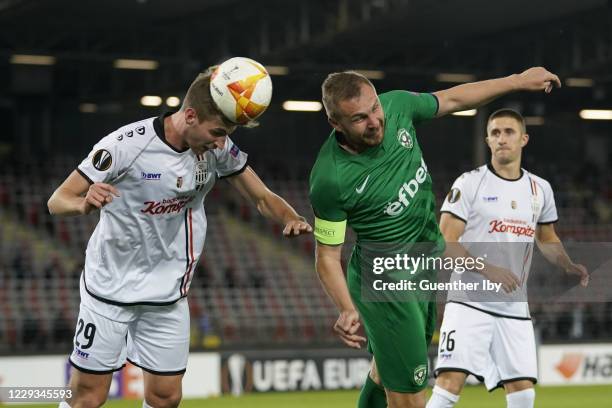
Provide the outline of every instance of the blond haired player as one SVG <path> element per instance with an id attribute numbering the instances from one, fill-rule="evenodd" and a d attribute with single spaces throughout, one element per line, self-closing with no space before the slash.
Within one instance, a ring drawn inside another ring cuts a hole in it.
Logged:
<path id="1" fill-rule="evenodd" d="M 100 209 L 100 220 L 88 243 L 85 264 L 81 280 L 81 305 L 70 363 L 74 366 L 70 385 L 73 396 L 59 407 L 100 407 L 107 398 L 113 372 L 122 368 L 126 359 L 144 370 L 144 407 L 177 407 L 181 399 L 181 381 L 186 368 L 189 345 L 189 311 L 186 297 L 204 244 L 207 225 L 204 202 L 217 178 L 225 178 L 265 216 L 283 224 L 285 237 L 312 231 L 310 225 L 283 199 L 268 189 L 247 163 L 247 155 L 228 137 L 237 127 L 221 114 L 210 96 L 210 70 L 196 78 L 188 90 L 182 106 L 177 112 L 128 124 L 109 134 L 97 143 L 89 155 L 52 195 L 48 203 L 50 213 L 58 215 L 81 215 Z"/>

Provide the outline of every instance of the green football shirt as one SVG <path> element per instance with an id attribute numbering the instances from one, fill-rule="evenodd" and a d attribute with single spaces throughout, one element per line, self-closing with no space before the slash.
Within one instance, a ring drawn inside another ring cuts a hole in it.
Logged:
<path id="1" fill-rule="evenodd" d="M 437 112 L 438 102 L 434 95 L 426 93 L 421 94 L 404 91 L 391 91 L 378 96 L 384 111 L 385 124 L 383 142 L 356 155 L 348 152 L 338 145 L 335 129 L 321 148 L 310 175 L 310 199 L 315 215 L 315 237 L 320 243 L 334 245 L 343 244 L 346 226 L 350 226 L 357 235 L 357 244 L 364 242 L 402 243 L 435 242 L 442 240 L 435 214 L 435 197 L 432 190 L 432 181 L 417 140 L 414 125 L 419 122 L 433 118 Z"/>

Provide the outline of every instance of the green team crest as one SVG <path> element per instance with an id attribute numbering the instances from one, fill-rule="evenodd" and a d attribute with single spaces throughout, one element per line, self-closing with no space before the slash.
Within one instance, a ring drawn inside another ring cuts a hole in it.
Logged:
<path id="1" fill-rule="evenodd" d="M 414 380 L 416 384 L 420 386 L 424 383 L 427 378 L 427 366 L 423 364 L 416 367 L 414 371 Z"/>
<path id="2" fill-rule="evenodd" d="M 408 149 L 412 149 L 413 145 L 412 139 L 408 131 L 404 128 L 400 128 L 397 134 L 397 138 L 400 144 L 404 147 Z"/>

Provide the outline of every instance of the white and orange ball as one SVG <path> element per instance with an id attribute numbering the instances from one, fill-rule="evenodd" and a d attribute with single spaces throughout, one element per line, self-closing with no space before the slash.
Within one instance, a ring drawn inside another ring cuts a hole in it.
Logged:
<path id="1" fill-rule="evenodd" d="M 221 112 L 231 121 L 237 124 L 244 125 L 260 116 L 269 106 L 272 95 L 272 82 L 270 76 L 263 65 L 251 59 L 243 57 L 234 57 L 222 63 L 216 68 L 211 77 L 210 89 L 213 100 Z"/>

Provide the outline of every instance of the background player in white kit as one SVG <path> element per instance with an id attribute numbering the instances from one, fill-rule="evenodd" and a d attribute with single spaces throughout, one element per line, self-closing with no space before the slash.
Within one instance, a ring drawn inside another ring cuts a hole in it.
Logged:
<path id="1" fill-rule="evenodd" d="M 483 273 L 485 278 L 504 284 L 506 292 L 524 290 L 531 261 L 534 239 L 547 259 L 569 273 L 579 275 L 583 286 L 588 284 L 588 274 L 584 266 L 573 263 L 565 251 L 554 229 L 557 215 L 552 189 L 547 181 L 520 168 L 522 149 L 528 142 L 524 120 L 518 112 L 508 109 L 502 109 L 493 113 L 488 120 L 486 141 L 491 151 L 491 163 L 464 174 L 456 180 L 441 209 L 440 228 L 447 242 L 459 242 L 466 246 L 470 243 L 495 243 L 502 253 L 492 263 L 499 266 Z M 533 385 L 537 380 L 537 366 L 534 334 L 525 293 L 521 301 L 497 302 L 471 301 L 475 298 L 464 293 L 449 293 L 441 329 L 437 364 L 434 373 L 437 377 L 432 396 L 427 404 L 427 408 L 451 408 L 457 401 L 468 374 L 472 374 L 482 381 L 490 391 L 498 387 L 505 387 L 508 408 L 522 408 L 533 407 L 535 396 Z M 466 272 L 460 279 L 465 280 L 484 277 L 475 272 Z M 476 244 L 469 255 L 476 256 L 480 244 Z"/>
<path id="2" fill-rule="evenodd" d="M 81 305 L 70 363 L 74 366 L 70 385 L 73 397 L 59 407 L 99 407 L 106 400 L 114 371 L 121 369 L 126 359 L 143 369 L 145 400 L 142 407 L 177 407 L 181 398 L 181 381 L 186 368 L 189 345 L 189 310 L 186 298 L 195 268 L 203 248 L 207 225 L 203 202 L 217 178 L 226 178 L 244 196 L 256 205 L 261 214 L 285 225 L 284 236 L 295 236 L 312 230 L 309 224 L 282 198 L 270 191 L 247 164 L 247 156 L 228 137 L 237 127 L 223 116 L 214 104 L 209 89 L 211 69 L 197 77 L 188 90 L 181 108 L 178 112 L 129 124 L 109 134 L 96 144 L 90 154 L 53 194 L 48 203 L 50 213 L 60 215 L 78 215 L 101 209 L 100 220 L 88 243 L 84 270 L 81 279 Z"/>

